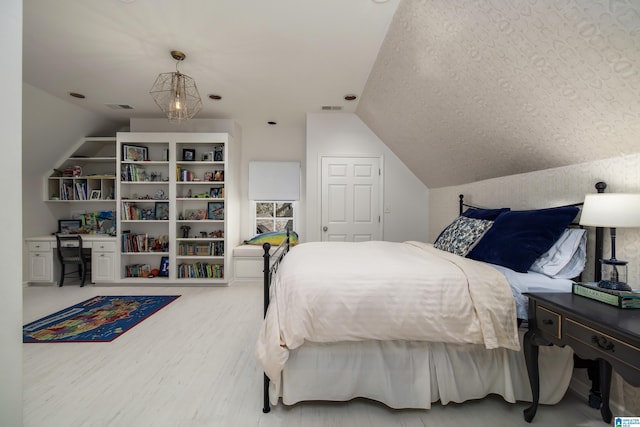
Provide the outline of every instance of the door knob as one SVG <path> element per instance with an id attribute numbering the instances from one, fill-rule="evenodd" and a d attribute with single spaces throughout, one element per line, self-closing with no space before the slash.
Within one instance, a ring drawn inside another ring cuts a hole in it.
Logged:
<path id="1" fill-rule="evenodd" d="M 324 226 L 323 229 L 324 232 L 328 231 L 328 227 L 326 226 Z"/>

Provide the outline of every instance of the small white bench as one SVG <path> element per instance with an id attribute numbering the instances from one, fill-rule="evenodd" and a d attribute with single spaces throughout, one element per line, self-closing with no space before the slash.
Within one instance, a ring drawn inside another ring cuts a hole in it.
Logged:
<path id="1" fill-rule="evenodd" d="M 261 245 L 250 245 L 246 244 L 238 246 L 233 249 L 233 258 L 235 277 L 236 280 L 263 280 L 264 250 Z M 277 247 L 272 247 L 269 254 L 273 255 Z"/>

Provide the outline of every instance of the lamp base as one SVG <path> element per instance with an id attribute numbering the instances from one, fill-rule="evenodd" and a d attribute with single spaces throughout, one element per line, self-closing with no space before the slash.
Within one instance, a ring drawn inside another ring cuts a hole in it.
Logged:
<path id="1" fill-rule="evenodd" d="M 633 290 L 627 285 L 627 261 L 619 260 L 612 258 L 610 259 L 601 259 L 601 279 L 598 285 L 601 288 L 619 291 L 629 291 Z"/>
<path id="2" fill-rule="evenodd" d="M 631 287 L 625 283 L 621 282 L 615 282 L 603 280 L 598 283 L 598 287 L 606 289 L 608 289 L 620 291 L 632 291 Z"/>

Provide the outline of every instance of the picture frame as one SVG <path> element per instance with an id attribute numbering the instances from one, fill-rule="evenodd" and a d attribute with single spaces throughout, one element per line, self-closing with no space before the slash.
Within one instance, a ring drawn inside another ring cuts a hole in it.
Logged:
<path id="1" fill-rule="evenodd" d="M 224 198 L 223 196 L 224 194 L 222 190 L 224 189 L 220 187 L 211 187 L 209 191 L 209 197 L 212 198 Z"/>
<path id="2" fill-rule="evenodd" d="M 155 205 L 154 216 L 156 220 L 168 220 L 169 218 L 169 202 L 155 202 Z"/>
<path id="3" fill-rule="evenodd" d="M 206 152 L 202 154 L 202 159 L 200 160 L 210 162 L 214 161 L 214 152 L 212 151 L 210 152 Z"/>
<path id="4" fill-rule="evenodd" d="M 81 226 L 81 219 L 62 219 L 58 221 L 58 234 L 78 234 L 80 230 Z"/>
<path id="5" fill-rule="evenodd" d="M 214 172 L 213 181 L 224 181 L 224 170 L 215 170 Z"/>
<path id="6" fill-rule="evenodd" d="M 101 190 L 92 190 L 90 194 L 90 200 L 100 200 L 101 198 Z"/>
<path id="7" fill-rule="evenodd" d="M 217 146 L 219 147 L 215 147 L 214 151 L 214 155 L 213 160 L 221 162 L 224 161 L 224 148 L 221 146 Z"/>
<path id="8" fill-rule="evenodd" d="M 207 212 L 207 218 L 211 220 L 224 220 L 224 202 L 209 202 Z"/>
<path id="9" fill-rule="evenodd" d="M 203 180 L 206 181 L 214 181 L 214 173 L 210 171 L 205 171 L 207 172 L 204 172 Z"/>
<path id="10" fill-rule="evenodd" d="M 195 161 L 196 152 L 195 149 L 186 149 L 186 148 L 182 150 L 183 152 L 182 157 L 183 161 Z"/>
<path id="11" fill-rule="evenodd" d="M 169 257 L 165 256 L 162 256 L 161 259 L 159 271 L 159 276 L 162 277 L 168 277 L 169 275 Z"/>
<path id="12" fill-rule="evenodd" d="M 122 152 L 123 161 L 148 161 L 148 147 L 127 144 L 123 144 L 122 147 L 123 154 Z"/>

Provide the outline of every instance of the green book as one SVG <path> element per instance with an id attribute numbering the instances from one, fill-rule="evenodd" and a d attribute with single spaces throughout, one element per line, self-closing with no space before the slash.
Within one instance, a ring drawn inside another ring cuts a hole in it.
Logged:
<path id="1" fill-rule="evenodd" d="M 640 308 L 640 293 L 612 290 L 598 287 L 595 283 L 573 283 L 573 294 L 581 296 L 622 308 Z"/>

